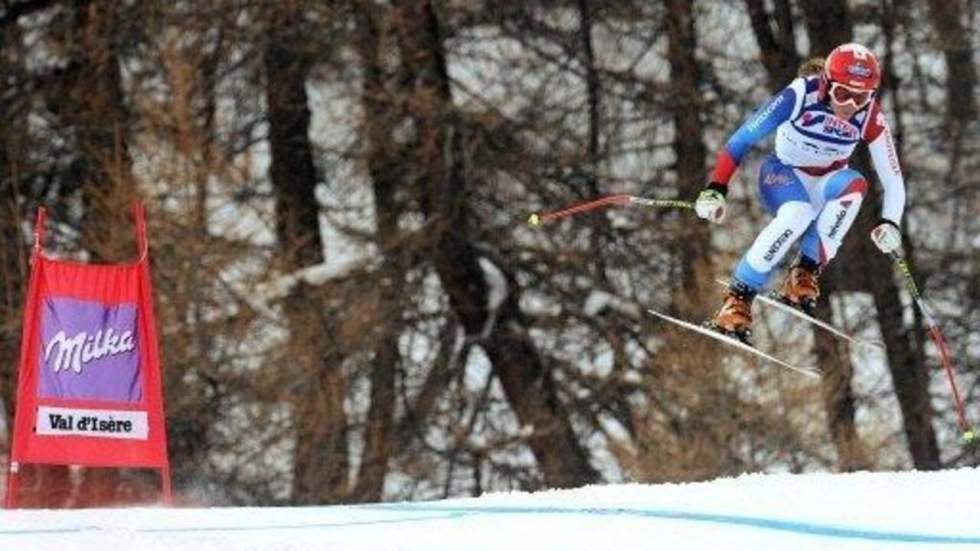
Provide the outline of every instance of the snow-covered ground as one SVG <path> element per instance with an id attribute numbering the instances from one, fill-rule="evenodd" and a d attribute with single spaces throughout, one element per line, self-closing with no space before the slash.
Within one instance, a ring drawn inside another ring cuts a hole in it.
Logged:
<path id="1" fill-rule="evenodd" d="M 379 550 L 456 551 L 559 550 L 563 551 L 636 550 L 845 550 L 980 549 L 980 469 L 965 469 L 929 473 L 884 473 L 789 475 L 749 475 L 706 483 L 688 484 L 596 486 L 582 489 L 531 494 L 494 494 L 477 499 L 335 507 L 186 509 L 127 509 L 59 511 L 0 511 L 0 551 L 60 550 L 138 551 L 153 550 L 316 551 Z"/>

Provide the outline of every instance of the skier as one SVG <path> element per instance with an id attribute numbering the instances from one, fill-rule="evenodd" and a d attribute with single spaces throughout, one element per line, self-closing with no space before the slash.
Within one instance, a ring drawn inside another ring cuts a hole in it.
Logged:
<path id="1" fill-rule="evenodd" d="M 891 134 L 876 96 L 880 80 L 880 67 L 874 54 L 861 44 L 849 43 L 836 47 L 828 56 L 819 75 L 802 75 L 766 102 L 733 134 L 719 153 L 710 181 L 695 201 L 697 215 L 714 223 L 722 223 L 726 213 L 726 195 L 731 177 L 752 145 L 776 130 L 775 153 L 764 160 L 757 178 L 762 205 L 775 217 L 764 227 L 734 269 L 723 305 L 708 326 L 748 342 L 752 322 L 751 303 L 767 283 L 773 269 L 796 241 L 800 240 L 800 253 L 777 292 L 784 301 L 809 313 L 820 295 L 818 280 L 821 271 L 834 256 L 857 215 L 867 189 L 867 180 L 847 164 L 859 140 L 868 143 L 872 161 L 884 191 L 881 216 L 870 237 L 885 255 L 901 247 L 900 224 L 905 204 L 905 187 Z"/>

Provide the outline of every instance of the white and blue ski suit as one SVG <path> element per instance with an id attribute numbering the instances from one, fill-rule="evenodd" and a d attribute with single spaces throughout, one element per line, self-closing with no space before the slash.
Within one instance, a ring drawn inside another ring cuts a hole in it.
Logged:
<path id="1" fill-rule="evenodd" d="M 844 236 L 855 219 L 868 188 L 867 180 L 858 172 L 848 167 L 849 159 L 859 141 L 867 141 L 874 168 L 884 189 L 881 217 L 899 226 L 905 205 L 905 186 L 891 133 L 876 98 L 847 120 L 836 117 L 827 101 L 820 98 L 819 76 L 796 79 L 765 103 L 732 135 L 718 155 L 711 181 L 726 186 L 751 146 L 776 130 L 775 153 L 768 156 L 763 163 L 758 176 L 758 189 L 762 204 L 775 217 L 760 233 L 735 268 L 734 279 L 757 292 L 765 286 L 773 269 L 796 241 L 801 240 L 801 252 L 809 261 L 823 266 L 835 256 Z"/>

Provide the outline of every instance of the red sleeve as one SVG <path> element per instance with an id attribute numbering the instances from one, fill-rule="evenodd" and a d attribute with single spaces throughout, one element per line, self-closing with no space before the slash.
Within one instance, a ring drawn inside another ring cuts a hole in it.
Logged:
<path id="1" fill-rule="evenodd" d="M 717 155 L 715 167 L 712 173 L 711 181 L 727 185 L 738 166 L 726 147 L 721 150 Z"/>

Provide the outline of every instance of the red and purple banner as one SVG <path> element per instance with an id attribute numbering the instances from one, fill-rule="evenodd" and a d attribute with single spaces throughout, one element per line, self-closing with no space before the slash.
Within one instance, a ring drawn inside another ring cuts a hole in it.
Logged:
<path id="1" fill-rule="evenodd" d="M 40 245 L 44 226 L 44 210 L 39 211 L 29 290 L 25 306 L 7 505 L 14 506 L 18 468 L 27 463 L 122 467 L 161 468 L 165 495 L 169 498 L 169 478 L 158 347 L 155 326 L 143 210 L 137 205 L 135 213 L 140 256 L 135 263 L 115 265 L 92 265 L 46 258 Z"/>

